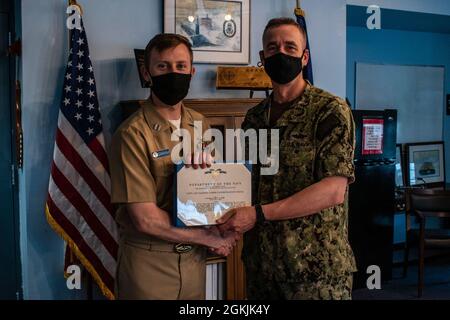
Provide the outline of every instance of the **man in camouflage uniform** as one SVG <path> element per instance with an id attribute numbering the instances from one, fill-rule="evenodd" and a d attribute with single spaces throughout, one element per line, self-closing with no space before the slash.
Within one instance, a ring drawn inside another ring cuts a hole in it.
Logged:
<path id="1" fill-rule="evenodd" d="M 269 21 L 263 36 L 264 51 L 260 54 L 266 70 L 272 80 L 274 89 L 272 95 L 247 113 L 242 129 L 279 129 L 279 171 L 274 175 L 260 175 L 260 166 L 254 167 L 254 207 L 245 207 L 232 210 L 219 220 L 221 231 L 235 230 L 244 234 L 244 247 L 242 256 L 246 269 L 248 299 L 351 299 L 352 273 L 356 271 L 354 257 L 348 241 L 348 184 L 354 181 L 353 155 L 354 151 L 354 124 L 351 111 L 344 101 L 312 85 L 303 79 L 301 70 L 309 62 L 304 30 L 293 20 L 288 18 L 280 18 Z"/>

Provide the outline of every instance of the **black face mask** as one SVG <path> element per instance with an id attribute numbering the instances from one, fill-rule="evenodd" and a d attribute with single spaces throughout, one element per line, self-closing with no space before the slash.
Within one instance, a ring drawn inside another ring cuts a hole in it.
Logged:
<path id="1" fill-rule="evenodd" d="M 152 82 L 151 87 L 153 93 L 165 104 L 171 106 L 175 105 L 185 98 L 187 95 L 189 90 L 192 74 L 171 73 L 167 73 L 162 75 L 151 77 Z"/>
<path id="2" fill-rule="evenodd" d="M 296 78 L 302 71 L 302 59 L 304 54 L 303 52 L 302 57 L 295 57 L 282 53 L 278 53 L 265 59 L 264 67 L 266 72 L 273 81 L 279 84 L 286 84 L 290 82 Z"/>

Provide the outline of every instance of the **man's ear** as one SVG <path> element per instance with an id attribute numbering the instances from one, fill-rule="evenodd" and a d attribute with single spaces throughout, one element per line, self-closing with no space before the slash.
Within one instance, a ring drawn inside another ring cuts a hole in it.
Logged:
<path id="1" fill-rule="evenodd" d="M 145 81 L 147 86 L 150 87 L 152 86 L 152 80 L 150 74 L 145 66 L 142 66 L 141 69 L 141 73 Z"/>
<path id="2" fill-rule="evenodd" d="M 308 64 L 310 55 L 309 54 L 309 50 L 307 49 L 305 49 L 302 60 L 302 65 L 305 66 Z"/>
<path id="3" fill-rule="evenodd" d="M 191 75 L 194 76 L 196 72 L 196 68 L 193 66 L 192 65 Z"/>
<path id="4" fill-rule="evenodd" d="M 141 67 L 141 72 L 143 77 L 147 82 L 152 80 L 151 79 L 151 78 L 149 73 L 146 67 L 144 66 Z"/>

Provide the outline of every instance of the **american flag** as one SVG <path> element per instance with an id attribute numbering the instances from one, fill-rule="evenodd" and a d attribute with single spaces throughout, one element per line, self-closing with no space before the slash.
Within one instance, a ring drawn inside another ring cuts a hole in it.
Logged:
<path id="1" fill-rule="evenodd" d="M 297 1 L 297 7 L 295 10 L 296 19 L 298 24 L 305 30 L 306 36 L 306 42 L 307 40 L 306 48 L 310 53 L 309 61 L 307 65 L 304 69 L 303 74 L 304 79 L 308 80 L 311 84 L 314 84 L 313 77 L 312 64 L 310 48 L 307 29 L 305 16 L 305 12 L 300 8 L 299 1 Z"/>
<path id="2" fill-rule="evenodd" d="M 59 109 L 58 124 L 46 206 L 47 220 L 57 233 L 65 240 L 72 251 L 90 273 L 106 297 L 114 300 L 114 278 L 116 266 L 118 243 L 117 231 L 113 209 L 110 202 L 110 180 L 108 162 L 96 89 L 96 85 L 85 31 L 81 20 L 81 30 L 73 29 L 71 33 L 70 50 L 64 81 L 62 99 Z"/>

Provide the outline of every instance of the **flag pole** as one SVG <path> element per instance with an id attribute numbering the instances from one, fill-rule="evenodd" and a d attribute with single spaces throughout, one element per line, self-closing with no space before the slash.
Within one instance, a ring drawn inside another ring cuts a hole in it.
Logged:
<path id="1" fill-rule="evenodd" d="M 309 45 L 309 41 L 307 31 L 306 18 L 305 20 L 306 15 L 304 10 L 300 7 L 300 0 L 297 0 L 296 3 L 297 7 L 294 9 L 294 13 L 296 17 L 297 22 L 304 30 L 306 34 L 306 49 L 310 49 Z M 305 66 L 304 71 L 305 71 L 303 75 L 305 79 L 309 80 L 313 85 L 312 65 L 311 62 L 311 54 L 307 65 Z"/>
<path id="2" fill-rule="evenodd" d="M 85 268 L 84 269 L 86 273 L 86 282 L 87 300 L 92 302 L 93 298 L 93 279 L 89 271 Z M 83 15 L 83 10 L 80 4 L 75 0 L 69 0 L 68 3 L 69 6 L 73 5 L 78 7 L 80 12 L 80 15 Z M 72 35 L 72 33 L 69 29 L 69 47 L 70 45 Z"/>
<path id="3" fill-rule="evenodd" d="M 301 9 L 301 5 L 300 0 L 296 0 L 296 7 L 294 11 L 295 15 L 300 16 L 306 17 L 305 16 L 305 12 Z"/>
<path id="4" fill-rule="evenodd" d="M 76 0 L 68 0 L 68 6 L 69 6 L 73 5 L 78 7 L 80 12 L 80 15 L 83 15 L 83 10 L 80 4 L 78 4 Z M 70 41 L 72 33 L 72 32 L 70 29 L 68 33 L 69 35 L 69 48 L 70 46 Z"/>

